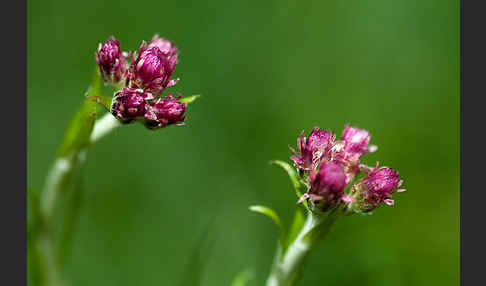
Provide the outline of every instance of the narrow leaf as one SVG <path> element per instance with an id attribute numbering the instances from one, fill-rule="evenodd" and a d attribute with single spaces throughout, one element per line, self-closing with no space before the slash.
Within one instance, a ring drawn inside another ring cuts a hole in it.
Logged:
<path id="1" fill-rule="evenodd" d="M 102 95 L 96 95 L 92 96 L 86 95 L 86 99 L 90 101 L 95 102 L 102 106 L 105 110 L 109 112 L 111 107 L 113 97 L 106 96 Z"/>
<path id="2" fill-rule="evenodd" d="M 61 157 L 66 157 L 81 150 L 89 145 L 91 132 L 92 132 L 96 116 L 96 111 L 97 103 L 89 100 L 84 100 L 83 104 L 73 117 L 69 125 L 62 142 L 61 145 L 58 156 Z M 102 80 L 98 70 L 96 69 L 90 86 L 86 95 L 86 97 L 92 97 L 101 93 L 102 84 Z"/>
<path id="3" fill-rule="evenodd" d="M 278 160 L 274 160 L 269 163 L 277 165 L 281 167 L 286 171 L 292 182 L 297 196 L 299 198 L 301 198 L 304 193 L 306 193 L 306 187 L 304 183 L 303 184 L 296 170 L 292 166 L 285 162 Z M 306 201 L 303 201 L 304 206 L 308 209 L 307 203 Z"/>
<path id="4" fill-rule="evenodd" d="M 280 242 L 282 246 L 282 248 L 285 242 L 285 233 L 283 225 L 277 213 L 272 209 L 268 207 L 260 205 L 249 206 L 249 210 L 255 212 L 260 213 L 268 217 L 279 227 L 280 235 Z"/>
<path id="5" fill-rule="evenodd" d="M 253 269 L 249 268 L 242 271 L 236 276 L 231 285 L 232 286 L 246 286 L 248 281 L 252 280 L 253 279 L 255 274 Z"/>
<path id="6" fill-rule="evenodd" d="M 180 101 L 185 103 L 189 104 L 193 102 L 202 95 L 197 94 L 199 95 L 196 95 L 182 98 L 181 100 L 180 98 Z"/>
<path id="7" fill-rule="evenodd" d="M 97 103 L 85 100 L 80 109 L 76 113 L 72 119 L 67 129 L 59 151 L 59 157 L 66 157 L 73 153 L 77 153 L 78 152 L 89 145 L 89 141 L 96 117 L 96 104 Z"/>

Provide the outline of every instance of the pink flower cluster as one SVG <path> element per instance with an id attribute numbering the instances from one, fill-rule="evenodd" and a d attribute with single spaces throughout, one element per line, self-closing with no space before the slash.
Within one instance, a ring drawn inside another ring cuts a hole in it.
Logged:
<path id="1" fill-rule="evenodd" d="M 336 139 L 336 134 L 330 131 L 326 131 L 316 127 L 312 131 L 307 138 L 303 131 L 297 142 L 298 152 L 291 148 L 294 154 L 291 158 L 299 172 L 303 181 L 307 183 L 308 191 L 300 198 L 299 203 L 307 199 L 313 207 L 323 211 L 335 206 L 344 205 L 349 210 L 360 213 L 371 212 L 382 203 L 393 205 L 391 195 L 396 192 L 401 192 L 405 189 L 397 189 L 402 185 L 398 172 L 390 168 L 377 166 L 373 168 L 360 163 L 361 156 L 374 151 L 378 148 L 370 143 L 370 135 L 368 131 L 354 127 L 345 126 L 340 139 Z M 346 194 L 345 190 L 361 172 L 366 175 L 352 186 L 350 192 Z"/>
<path id="2" fill-rule="evenodd" d="M 176 84 L 180 80 L 171 78 L 178 61 L 178 51 L 172 42 L 155 35 L 149 44 L 144 41 L 137 52 L 123 52 L 120 48 L 120 42 L 112 36 L 104 43 L 99 45 L 95 56 L 103 80 L 106 84 L 122 89 L 115 93 L 110 110 L 113 115 L 123 123 L 130 123 L 142 118 L 146 126 L 152 129 L 156 129 L 170 125 L 182 125 L 185 119 L 186 103 L 180 102 L 181 96 L 174 97 L 171 93 L 164 97 L 159 97 L 165 89 Z"/>

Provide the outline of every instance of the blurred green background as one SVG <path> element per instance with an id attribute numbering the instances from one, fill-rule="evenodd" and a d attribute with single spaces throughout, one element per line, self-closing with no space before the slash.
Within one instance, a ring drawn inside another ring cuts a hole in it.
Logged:
<path id="1" fill-rule="evenodd" d="M 249 285 L 262 285 L 269 271 L 278 235 L 277 230 L 267 218 L 246 210 L 250 204 L 263 204 L 275 208 L 285 221 L 289 221 L 295 209 L 296 197 L 285 171 L 267 163 L 272 159 L 287 160 L 300 132 L 318 126 L 340 133 L 345 123 L 371 130 L 373 143 L 379 146 L 379 151 L 362 159 L 372 166 L 376 161 L 399 170 L 408 192 L 397 195 L 395 207 L 381 207 L 371 216 L 353 216 L 342 219 L 311 255 L 299 285 L 459 285 L 459 1 L 428 0 L 362 1 L 79 1 L 28 1 L 28 185 L 39 191 L 71 116 L 79 106 L 92 74 L 96 46 L 113 34 L 121 41 L 123 50 L 134 49 L 157 33 L 175 42 L 180 50 L 180 62 L 174 74 L 182 79 L 173 89 L 187 96 L 200 93 L 204 96 L 188 108 L 187 125 L 150 132 L 137 124 L 118 129 L 91 148 L 84 172 L 84 202 L 74 240 L 73 251 L 66 270 L 73 285 L 194 285 L 189 279 L 200 274 L 201 285 L 228 285 L 239 271 L 252 266 L 257 274 Z M 191 264 L 195 249 L 201 249 L 202 266 Z M 207 228 L 208 235 L 202 244 L 197 243 Z"/>

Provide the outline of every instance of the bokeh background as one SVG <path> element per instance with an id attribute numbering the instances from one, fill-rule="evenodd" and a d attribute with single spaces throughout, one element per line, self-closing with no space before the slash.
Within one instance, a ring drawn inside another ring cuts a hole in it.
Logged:
<path id="1" fill-rule="evenodd" d="M 355 125 L 372 131 L 372 143 L 379 146 L 378 152 L 364 157 L 363 162 L 373 165 L 376 161 L 399 170 L 408 192 L 397 195 L 395 207 L 381 207 L 371 216 L 352 216 L 341 220 L 311 255 L 299 285 L 459 285 L 459 1 L 448 0 L 344 1 L 118 1 L 75 1 L 47 0 L 28 2 L 28 185 L 39 190 L 72 115 L 80 105 L 95 64 L 94 53 L 98 44 L 113 34 L 121 40 L 123 49 L 135 49 L 156 32 L 176 43 L 180 50 L 180 62 L 174 74 L 182 79 L 173 89 L 187 96 L 200 93 L 203 97 L 188 108 L 187 125 L 151 132 L 136 124 L 118 129 L 91 148 L 84 172 L 84 199 L 67 268 L 72 285 L 114 286 L 131 285 L 228 285 L 239 271 L 252 266 L 256 275 L 249 285 L 262 285 L 269 270 L 278 235 L 277 230 L 267 218 L 246 210 L 251 203 L 272 206 L 287 223 L 295 210 L 296 197 L 284 170 L 268 164 L 271 159 L 287 160 L 300 132 L 318 126 L 340 133 L 345 123 Z"/>

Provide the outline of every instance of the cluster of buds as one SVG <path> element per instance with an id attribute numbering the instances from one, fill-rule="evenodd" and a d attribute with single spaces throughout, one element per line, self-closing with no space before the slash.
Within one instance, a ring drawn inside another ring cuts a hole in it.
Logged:
<path id="1" fill-rule="evenodd" d="M 369 213 L 383 203 L 391 205 L 395 202 L 391 199 L 392 193 L 406 191 L 402 189 L 398 189 L 402 184 L 397 171 L 387 167 L 379 168 L 378 164 L 373 168 L 360 163 L 361 156 L 376 151 L 377 147 L 369 144 L 370 140 L 370 135 L 368 131 L 354 127 L 345 126 L 341 138 L 337 141 L 335 133 L 315 127 L 306 139 L 304 131 L 297 140 L 298 152 L 291 148 L 294 155 L 291 158 L 302 180 L 307 184 L 308 190 L 299 200 L 299 202 L 307 200 L 313 211 L 324 211 L 341 206 L 348 211 L 360 213 Z M 361 171 L 365 174 L 363 178 L 352 184 Z M 345 192 L 346 188 L 351 185 L 350 192 Z"/>
<path id="2" fill-rule="evenodd" d="M 95 56 L 100 72 L 105 84 L 112 86 L 117 90 L 114 95 L 111 106 L 110 111 L 121 123 L 130 123 L 140 119 L 148 128 L 153 129 L 161 128 L 170 125 L 182 125 L 185 119 L 186 103 L 180 101 L 181 96 L 174 97 L 171 93 L 164 97 L 160 96 L 167 88 L 176 84 L 180 80 L 171 78 L 178 61 L 178 51 L 172 42 L 155 35 L 148 45 L 144 40 L 137 53 L 123 52 L 120 47 L 120 42 L 111 36 L 105 43 L 100 44 Z"/>

